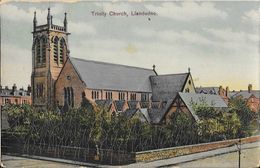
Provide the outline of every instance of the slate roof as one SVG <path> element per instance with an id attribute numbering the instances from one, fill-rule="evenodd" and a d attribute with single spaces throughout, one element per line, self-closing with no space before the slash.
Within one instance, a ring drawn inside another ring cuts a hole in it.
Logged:
<path id="1" fill-rule="evenodd" d="M 149 108 L 149 102 L 145 101 L 140 101 L 142 102 L 138 102 L 140 103 L 140 107 L 143 108 Z"/>
<path id="2" fill-rule="evenodd" d="M 123 111 L 123 115 L 127 118 L 131 118 L 139 109 L 127 109 L 124 113 Z"/>
<path id="3" fill-rule="evenodd" d="M 196 92 L 197 93 L 212 94 L 218 94 L 219 90 L 219 87 L 197 87 L 199 88 L 195 88 Z"/>
<path id="4" fill-rule="evenodd" d="M 19 90 L 15 90 L 13 93 L 12 89 L 8 89 L 5 88 L 1 89 L 0 90 L 0 95 L 1 97 L 16 96 L 20 97 L 21 96 L 30 96 L 30 93 L 28 91 L 20 89 Z"/>
<path id="5" fill-rule="evenodd" d="M 127 101 L 129 108 L 130 109 L 136 109 L 136 107 L 138 103 L 138 101 Z"/>
<path id="6" fill-rule="evenodd" d="M 121 100 L 117 100 L 113 102 L 115 102 L 115 104 L 117 111 L 122 111 L 123 109 L 123 108 L 125 101 Z"/>
<path id="7" fill-rule="evenodd" d="M 80 77 L 83 82 L 85 83 L 88 88 L 96 89 L 119 90 L 136 91 L 147 92 L 151 92 L 151 87 L 149 79 L 149 76 L 156 74 L 152 69 L 146 69 L 142 68 L 123 65 L 108 63 L 93 61 L 69 57 L 70 60 Z"/>
<path id="8" fill-rule="evenodd" d="M 260 90 L 252 90 L 249 94 L 248 90 L 240 90 L 242 91 L 238 91 L 233 94 L 232 97 L 236 97 L 241 96 L 246 99 L 247 99 L 252 95 L 253 95 L 258 98 L 260 98 Z"/>
<path id="9" fill-rule="evenodd" d="M 166 112 L 167 112 L 173 101 L 173 99 L 169 99 L 166 104 L 163 108 L 154 108 L 148 109 L 148 113 L 150 118 L 151 123 L 155 124 L 159 124 L 164 116 Z"/>
<path id="10" fill-rule="evenodd" d="M 224 100 L 218 95 L 206 94 L 187 93 L 178 92 L 180 93 L 178 93 L 181 98 L 186 105 L 189 110 L 196 121 L 199 120 L 199 119 L 194 110 L 192 106 L 192 103 L 202 103 L 200 102 L 205 101 L 206 104 L 211 107 L 218 108 L 226 108 L 228 107 Z"/>
<path id="11" fill-rule="evenodd" d="M 123 113 L 124 116 L 128 118 L 132 118 L 134 115 L 138 113 L 141 114 L 141 119 L 139 116 L 139 119 L 143 122 L 147 121 L 148 122 L 150 123 L 150 118 L 148 112 L 149 111 L 145 108 L 141 109 L 128 109 L 124 112 Z"/>
<path id="12" fill-rule="evenodd" d="M 189 73 L 183 73 L 181 74 L 173 74 L 165 75 L 151 76 L 150 78 L 152 90 L 152 100 L 155 101 L 167 101 L 167 100 L 175 98 L 178 92 L 181 92 L 183 89 L 187 79 L 189 75 Z"/>
<path id="13" fill-rule="evenodd" d="M 95 102 L 97 105 L 97 106 L 105 108 L 105 109 L 109 109 L 111 106 L 113 102 L 112 100 L 95 100 Z"/>

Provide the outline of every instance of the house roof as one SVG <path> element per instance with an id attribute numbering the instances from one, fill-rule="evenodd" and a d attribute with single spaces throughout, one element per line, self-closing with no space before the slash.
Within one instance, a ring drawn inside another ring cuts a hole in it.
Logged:
<path id="1" fill-rule="evenodd" d="M 196 93 L 212 94 L 218 94 L 219 90 L 219 87 L 196 87 L 198 88 L 194 88 L 196 89 Z"/>
<path id="2" fill-rule="evenodd" d="M 150 119 L 151 123 L 158 124 L 160 123 L 166 112 L 167 112 L 173 101 L 173 99 L 169 99 L 166 104 L 166 105 L 160 108 L 152 108 L 148 110 L 148 112 Z"/>
<path id="3" fill-rule="evenodd" d="M 98 106 L 105 108 L 106 110 L 110 108 L 113 102 L 112 100 L 95 100 L 95 102 L 97 105 Z"/>
<path id="4" fill-rule="evenodd" d="M 127 109 L 127 110 L 123 112 L 123 115 L 127 118 L 131 118 L 139 109 Z"/>
<path id="5" fill-rule="evenodd" d="M 151 92 L 151 87 L 149 79 L 149 76 L 156 74 L 152 69 L 146 69 L 142 68 L 123 65 L 108 63 L 93 61 L 69 57 L 70 60 L 81 79 L 85 83 L 88 88 L 96 89 L 119 90 L 136 91 L 147 92 Z"/>
<path id="6" fill-rule="evenodd" d="M 228 107 L 224 100 L 218 95 L 206 94 L 187 93 L 178 92 L 180 93 L 178 93 L 181 98 L 189 110 L 196 121 L 199 120 L 199 119 L 194 110 L 192 106 L 193 106 L 193 103 L 197 103 L 198 104 L 203 102 L 207 104 L 208 106 L 216 108 L 226 108 Z"/>
<path id="7" fill-rule="evenodd" d="M 234 92 L 234 95 L 233 93 L 232 97 L 236 97 L 241 96 L 244 98 L 248 99 L 251 95 L 253 95 L 258 98 L 260 98 L 260 90 L 253 90 L 249 92 L 248 90 L 242 90 L 240 91 Z"/>
<path id="8" fill-rule="evenodd" d="M 130 109 L 136 109 L 138 102 L 139 101 L 127 101 L 129 108 Z"/>
<path id="9" fill-rule="evenodd" d="M 113 102 L 115 102 L 115 104 L 117 111 L 122 111 L 123 109 L 123 108 L 125 101 L 121 100 L 117 100 Z"/>
<path id="10" fill-rule="evenodd" d="M 190 73 L 184 73 L 180 74 L 173 74 L 165 75 L 151 76 L 150 78 L 152 90 L 153 95 L 152 96 L 153 101 L 166 101 L 169 99 L 174 99 L 177 94 L 177 93 L 182 91 Z"/>

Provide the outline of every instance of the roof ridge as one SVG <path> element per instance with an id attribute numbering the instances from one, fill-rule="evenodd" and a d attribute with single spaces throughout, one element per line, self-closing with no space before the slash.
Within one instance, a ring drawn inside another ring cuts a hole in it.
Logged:
<path id="1" fill-rule="evenodd" d="M 70 58 L 86 62 L 91 62 L 99 64 L 114 65 L 125 67 L 132 68 L 141 69 L 146 70 L 153 71 L 153 69 L 151 69 L 139 67 L 127 65 L 114 63 L 105 62 L 101 61 L 91 60 L 81 59 L 83 58 L 70 57 Z"/>
<path id="2" fill-rule="evenodd" d="M 174 74 L 166 74 L 154 75 L 150 76 L 152 77 L 157 76 L 157 77 L 162 76 L 166 76 L 179 75 L 188 75 L 190 73 L 178 73 Z"/>

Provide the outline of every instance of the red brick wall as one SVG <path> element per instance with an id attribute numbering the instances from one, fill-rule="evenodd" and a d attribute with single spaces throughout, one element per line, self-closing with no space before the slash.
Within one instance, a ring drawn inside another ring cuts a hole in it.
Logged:
<path id="1" fill-rule="evenodd" d="M 138 152 L 136 152 L 136 161 L 151 161 L 156 160 L 169 158 L 179 156 L 196 153 L 212 150 L 220 148 L 227 147 L 233 145 L 238 142 L 239 139 L 235 139 L 231 140 L 221 141 L 216 142 L 200 144 L 185 146 L 184 146 L 169 148 L 154 150 Z M 241 142 L 242 144 L 246 143 L 250 143 L 258 141 L 260 141 L 260 136 L 252 136 L 254 137 L 243 138 L 242 137 Z"/>

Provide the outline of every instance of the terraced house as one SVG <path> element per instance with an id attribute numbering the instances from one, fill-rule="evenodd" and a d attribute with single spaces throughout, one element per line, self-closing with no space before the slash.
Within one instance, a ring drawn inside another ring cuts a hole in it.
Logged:
<path id="1" fill-rule="evenodd" d="M 139 116 L 142 121 L 157 123 L 158 118 L 163 116 L 168 107 L 172 102 L 179 92 L 195 93 L 195 89 L 190 70 L 186 73 L 176 74 L 158 75 L 155 69 L 155 65 L 150 69 L 88 60 L 70 57 L 68 41 L 68 35 L 70 34 L 67 30 L 68 22 L 67 24 L 66 12 L 63 26 L 54 25 L 52 22 L 52 17 L 50 13 L 50 9 L 48 9 L 47 24 L 41 25 L 37 25 L 36 13 L 35 12 L 33 23 L 33 29 L 32 62 L 33 62 L 31 79 L 32 83 L 32 102 L 34 106 L 45 109 L 51 108 L 55 106 L 62 107 L 66 106 L 73 107 L 79 107 L 84 98 L 94 105 L 106 107 L 111 115 L 116 115 L 123 112 L 127 117 Z"/>

